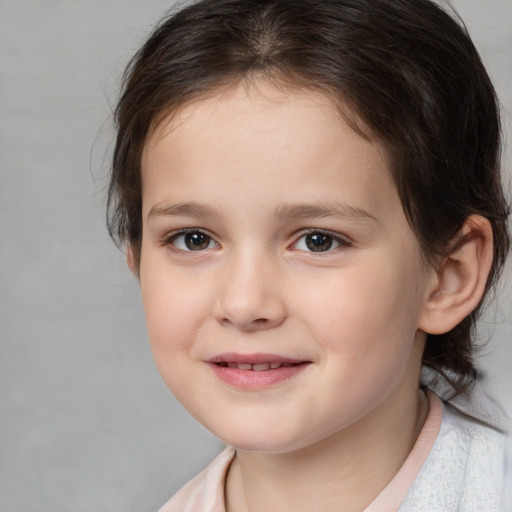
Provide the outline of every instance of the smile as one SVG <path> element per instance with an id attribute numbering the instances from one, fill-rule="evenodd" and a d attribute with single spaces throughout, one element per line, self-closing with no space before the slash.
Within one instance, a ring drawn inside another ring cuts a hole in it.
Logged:
<path id="1" fill-rule="evenodd" d="M 274 370 L 283 367 L 289 367 L 296 366 L 302 363 L 283 363 L 277 362 L 255 363 L 253 364 L 249 363 L 223 362 L 219 362 L 218 365 L 224 367 L 246 371 L 254 371 L 259 372 L 263 371 Z"/>
<path id="2" fill-rule="evenodd" d="M 217 377 L 224 382 L 236 388 L 251 389 L 255 390 L 268 387 L 287 382 L 298 375 L 311 364 L 311 361 L 303 361 L 270 354 L 254 354 L 250 355 L 232 354 L 223 354 L 206 361 L 210 366 Z"/>

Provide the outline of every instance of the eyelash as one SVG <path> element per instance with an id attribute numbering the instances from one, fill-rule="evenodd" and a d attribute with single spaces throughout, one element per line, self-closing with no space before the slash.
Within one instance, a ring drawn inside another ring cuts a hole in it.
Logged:
<path id="1" fill-rule="evenodd" d="M 196 251 L 189 249 L 189 250 L 177 247 L 175 243 L 179 238 L 183 236 L 196 234 L 203 235 L 209 239 L 208 245 L 213 242 L 217 247 L 221 247 L 220 246 L 211 235 L 201 229 L 197 228 L 185 228 L 187 229 L 182 229 L 174 233 L 167 237 L 163 241 L 163 245 L 168 246 L 171 250 L 182 253 L 185 252 L 200 252 L 206 249 L 199 249 Z"/>
<path id="2" fill-rule="evenodd" d="M 326 230 L 318 229 L 310 229 L 300 235 L 289 247 L 293 250 L 297 250 L 319 255 L 340 250 L 348 249 L 352 247 L 353 243 L 345 237 L 339 236 L 341 235 Z M 191 252 L 200 252 L 213 247 L 209 247 L 211 243 L 215 244 L 217 248 L 221 246 L 213 237 L 203 230 L 198 228 L 186 228 L 178 231 L 165 238 L 161 244 L 167 246 L 173 251 L 182 253 Z M 297 249 L 296 247 L 302 239 L 306 239 L 310 235 L 319 235 L 330 238 L 331 243 L 338 244 L 333 249 L 330 244 L 326 250 L 321 250 L 317 251 L 304 249 Z M 188 235 L 194 234 L 203 235 L 208 239 L 208 246 L 202 249 L 198 248 L 197 250 L 180 248 L 176 246 L 176 242 L 179 238 Z"/>
<path id="3" fill-rule="evenodd" d="M 338 245 L 332 249 L 330 245 L 325 251 L 316 251 L 304 249 L 295 249 L 315 254 L 320 255 L 328 253 L 351 248 L 353 244 L 350 240 L 336 233 L 331 232 L 326 230 L 318 229 L 309 229 L 304 232 L 298 239 L 289 246 L 292 247 L 297 246 L 302 239 L 304 239 L 310 235 L 319 235 L 329 237 L 332 241 Z"/>

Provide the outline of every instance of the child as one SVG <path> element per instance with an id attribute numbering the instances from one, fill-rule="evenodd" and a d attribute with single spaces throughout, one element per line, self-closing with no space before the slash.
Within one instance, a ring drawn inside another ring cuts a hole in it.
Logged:
<path id="1" fill-rule="evenodd" d="M 475 381 L 473 329 L 483 300 L 497 279 L 508 250 L 507 212 L 499 175 L 500 126 L 495 92 L 466 30 L 438 6 L 427 0 L 202 0 L 170 16 L 159 25 L 129 65 L 116 114 L 118 134 L 109 193 L 110 233 L 126 247 L 128 264 L 140 281 L 152 351 L 164 381 L 190 413 L 230 447 L 165 505 L 161 512 L 396 511 L 503 511 L 507 481 L 503 434 L 471 388 Z M 435 393 L 436 381 L 448 383 L 459 399 L 445 404 Z"/>

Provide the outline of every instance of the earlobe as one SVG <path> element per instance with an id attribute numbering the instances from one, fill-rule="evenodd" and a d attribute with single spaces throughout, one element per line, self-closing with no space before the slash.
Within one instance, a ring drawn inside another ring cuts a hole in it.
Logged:
<path id="1" fill-rule="evenodd" d="M 442 334 L 451 330 L 473 311 L 478 306 L 484 294 L 493 258 L 493 237 L 492 228 L 488 219 L 481 216 L 473 215 L 466 220 L 460 232 L 454 240 L 452 249 L 442 261 L 436 272 L 435 284 L 426 301 L 420 320 L 419 328 L 428 334 Z"/>

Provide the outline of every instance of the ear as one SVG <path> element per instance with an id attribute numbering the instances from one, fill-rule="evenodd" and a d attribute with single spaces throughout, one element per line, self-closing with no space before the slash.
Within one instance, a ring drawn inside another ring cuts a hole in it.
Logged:
<path id="1" fill-rule="evenodd" d="M 466 220 L 461 230 L 452 243 L 453 248 L 435 271 L 435 279 L 426 301 L 420 318 L 419 329 L 430 334 L 442 334 L 451 330 L 473 311 L 482 300 L 493 259 L 493 235 L 492 228 L 488 219 L 474 214 Z"/>
<path id="2" fill-rule="evenodd" d="M 138 278 L 139 278 L 139 259 L 136 254 L 132 245 L 127 245 L 126 252 L 126 261 L 127 265 L 133 274 Z"/>

